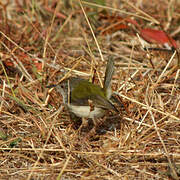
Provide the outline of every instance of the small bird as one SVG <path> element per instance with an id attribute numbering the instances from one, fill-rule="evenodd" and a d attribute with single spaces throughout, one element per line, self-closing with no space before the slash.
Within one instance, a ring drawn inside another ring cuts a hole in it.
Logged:
<path id="1" fill-rule="evenodd" d="M 106 68 L 104 81 L 103 88 L 102 88 L 98 85 L 92 83 L 87 80 L 79 78 L 73 77 L 66 79 L 60 83 L 60 84 L 47 86 L 48 88 L 55 87 L 57 91 L 61 94 L 63 98 L 63 102 L 66 106 L 70 112 L 72 112 L 77 116 L 82 118 L 82 125 L 86 124 L 84 118 L 91 118 L 93 121 L 95 126 L 96 124 L 96 120 L 94 120 L 103 116 L 107 110 L 112 110 L 118 112 L 119 112 L 116 108 L 111 102 L 110 100 L 112 93 L 111 86 L 111 82 L 114 71 L 114 61 L 111 55 L 108 60 Z"/>

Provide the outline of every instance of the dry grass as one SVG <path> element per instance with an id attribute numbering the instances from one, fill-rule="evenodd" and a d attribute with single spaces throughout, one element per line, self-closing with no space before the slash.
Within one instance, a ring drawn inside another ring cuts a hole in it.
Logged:
<path id="1" fill-rule="evenodd" d="M 96 28 L 104 25 L 105 21 L 98 21 L 99 12 L 104 9 L 109 14 L 118 13 L 122 18 L 132 17 L 143 27 L 157 28 L 161 26 L 175 38 L 179 39 L 180 4 L 176 1 L 137 1 L 133 0 L 128 3 L 124 1 L 107 1 L 106 5 L 94 8 L 88 3 L 79 4 L 81 1 L 52 1 L 42 0 L 38 1 L 18 0 L 0 3 L 0 124 L 0 179 L 107 179 L 177 179 L 180 175 L 180 72 L 178 64 L 178 52 L 152 51 L 148 52 L 142 49 L 143 44 L 138 35 L 132 33 L 133 25 L 130 25 L 130 29 L 112 32 L 108 35 L 100 35 Z M 73 126 L 78 122 L 73 123 L 68 113 L 62 106 L 62 97 L 54 91 L 48 92 L 46 85 L 58 82 L 59 78 L 67 75 L 80 76 L 87 79 L 95 78 L 95 83 L 102 84 L 106 62 L 108 55 L 113 55 L 115 59 L 116 72 L 113 77 L 113 89 L 118 96 L 124 107 L 116 106 L 121 112 L 121 116 L 110 120 L 112 124 L 107 128 L 106 123 L 99 128 L 100 133 L 106 127 L 106 133 L 102 134 L 98 133 L 84 142 L 80 141 L 83 138 Z M 163 47 L 158 44 L 154 47 Z"/>

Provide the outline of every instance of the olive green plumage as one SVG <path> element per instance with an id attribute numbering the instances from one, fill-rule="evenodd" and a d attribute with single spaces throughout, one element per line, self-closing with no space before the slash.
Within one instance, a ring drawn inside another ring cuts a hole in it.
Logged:
<path id="1" fill-rule="evenodd" d="M 109 110 L 118 111 L 110 101 L 110 98 L 112 94 L 111 87 L 111 82 L 114 71 L 114 62 L 111 56 L 108 60 L 106 68 L 104 83 L 104 87 L 102 88 L 98 85 L 92 83 L 87 80 L 86 80 L 79 78 L 71 77 L 63 81 L 60 84 L 56 85 L 52 85 L 55 86 L 57 91 L 60 92 L 63 97 L 63 101 L 71 112 L 72 112 L 79 117 L 95 118 L 103 116 L 106 110 Z M 91 106 L 92 104 L 93 108 L 89 106 Z"/>

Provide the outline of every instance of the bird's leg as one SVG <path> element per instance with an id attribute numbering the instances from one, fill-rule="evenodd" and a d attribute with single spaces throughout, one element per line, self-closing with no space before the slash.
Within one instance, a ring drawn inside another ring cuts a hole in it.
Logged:
<path id="1" fill-rule="evenodd" d="M 97 122 L 99 121 L 95 118 L 94 117 L 93 122 L 94 126 L 93 127 L 86 135 L 84 138 L 85 139 L 89 139 L 90 137 L 95 135 L 96 133 L 96 128 L 101 122 L 102 121 Z"/>
<path id="2" fill-rule="evenodd" d="M 69 112 L 71 120 L 72 120 L 73 124 L 73 128 L 77 130 L 77 128 L 78 130 L 81 125 L 82 123 L 82 118 L 81 118 L 77 116 L 72 112 Z"/>
<path id="3" fill-rule="evenodd" d="M 85 137 L 85 139 L 89 139 L 92 135 L 93 137 L 97 132 L 98 129 L 99 131 L 98 127 L 99 129 L 102 125 L 103 122 L 104 124 L 106 117 L 105 116 L 102 118 L 95 118 L 93 119 L 94 127 L 89 131 Z"/>
<path id="4" fill-rule="evenodd" d="M 81 131 L 82 133 L 83 128 L 87 127 L 88 125 L 88 119 L 83 117 L 82 118 L 82 122 L 78 130 L 80 134 Z"/>

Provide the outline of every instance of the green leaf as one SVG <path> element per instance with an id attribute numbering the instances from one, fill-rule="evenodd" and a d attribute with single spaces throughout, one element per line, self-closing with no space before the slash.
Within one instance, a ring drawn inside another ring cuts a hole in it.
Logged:
<path id="1" fill-rule="evenodd" d="M 18 143 L 21 142 L 21 138 L 18 138 L 14 140 L 10 143 L 9 147 L 12 148 L 15 146 L 17 146 Z"/>

